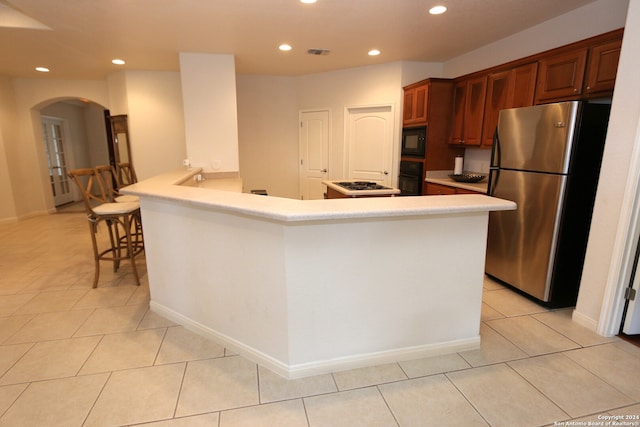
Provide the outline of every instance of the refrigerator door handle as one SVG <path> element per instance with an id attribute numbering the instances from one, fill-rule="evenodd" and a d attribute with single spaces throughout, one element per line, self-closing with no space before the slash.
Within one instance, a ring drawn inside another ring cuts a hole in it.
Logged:
<path id="1" fill-rule="evenodd" d="M 493 137 L 493 142 L 491 156 L 491 161 L 490 163 L 491 167 L 500 167 L 501 163 L 501 154 L 500 139 L 498 133 L 498 128 L 496 127 Z"/>
<path id="2" fill-rule="evenodd" d="M 489 196 L 493 196 L 495 191 L 495 189 L 498 183 L 500 174 L 500 169 L 492 168 L 489 173 L 489 178 L 488 182 L 487 195 Z"/>

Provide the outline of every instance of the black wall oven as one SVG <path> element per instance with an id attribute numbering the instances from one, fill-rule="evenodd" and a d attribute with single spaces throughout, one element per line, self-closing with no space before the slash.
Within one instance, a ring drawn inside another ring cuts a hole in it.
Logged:
<path id="1" fill-rule="evenodd" d="M 422 192 L 423 170 L 423 162 L 402 160 L 400 163 L 400 171 L 398 184 L 401 191 L 400 196 L 419 196 Z"/>
<path id="2" fill-rule="evenodd" d="M 402 149 L 401 153 L 403 157 L 417 157 L 424 158 L 426 150 L 426 126 L 410 128 L 404 128 L 402 134 Z"/>

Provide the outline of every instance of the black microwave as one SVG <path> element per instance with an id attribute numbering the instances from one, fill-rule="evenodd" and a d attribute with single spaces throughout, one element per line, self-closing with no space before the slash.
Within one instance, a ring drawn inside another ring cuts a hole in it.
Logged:
<path id="1" fill-rule="evenodd" d="M 402 132 L 402 145 L 401 156 L 418 157 L 424 158 L 426 150 L 426 127 L 409 128 L 404 128 Z"/>

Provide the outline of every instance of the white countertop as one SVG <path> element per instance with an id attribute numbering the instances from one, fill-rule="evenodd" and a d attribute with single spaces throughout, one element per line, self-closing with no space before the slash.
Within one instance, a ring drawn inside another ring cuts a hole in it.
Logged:
<path id="1" fill-rule="evenodd" d="M 487 194 L 488 178 L 476 183 L 470 183 L 458 182 L 449 177 L 448 175 L 454 173 L 450 169 L 445 171 L 427 171 L 425 181 L 426 182 L 449 186 L 478 192 L 483 194 Z M 469 172 L 465 171 L 464 173 L 471 173 L 475 174 L 478 172 Z M 489 175 L 485 173 L 479 173 L 477 174 Z"/>
<path id="2" fill-rule="evenodd" d="M 467 213 L 506 210 L 513 210 L 517 205 L 513 202 L 483 195 L 455 195 L 444 197 L 409 196 L 405 197 L 381 197 L 311 200 L 303 200 L 257 195 L 182 185 L 192 179 L 195 174 L 202 173 L 200 169 L 178 169 L 137 183 L 123 189 L 122 193 L 140 196 L 143 206 L 146 197 L 176 201 L 213 210 L 219 210 L 258 217 L 270 220 L 289 222 L 386 217 L 397 217 L 423 215 L 463 214 Z"/>
<path id="3" fill-rule="evenodd" d="M 373 196 L 378 195 L 382 196 L 389 195 L 396 195 L 400 194 L 400 190 L 395 188 L 391 188 L 372 190 L 350 190 L 346 188 L 336 184 L 336 183 L 341 182 L 358 182 L 354 180 L 337 180 L 333 181 L 325 180 L 321 182 L 328 187 L 333 189 L 345 195 L 350 196 Z"/>

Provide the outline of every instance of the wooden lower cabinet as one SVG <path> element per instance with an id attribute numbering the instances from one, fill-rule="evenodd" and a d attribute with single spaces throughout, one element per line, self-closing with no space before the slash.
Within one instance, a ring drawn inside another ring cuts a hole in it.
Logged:
<path id="1" fill-rule="evenodd" d="M 456 188 L 455 194 L 484 194 L 484 193 L 476 191 L 469 190 L 460 188 Z"/>
<path id="2" fill-rule="evenodd" d="M 444 185 L 427 182 L 425 195 L 442 195 L 465 194 L 483 194 L 478 191 L 474 191 L 461 188 Z"/>
<path id="3" fill-rule="evenodd" d="M 426 182 L 426 195 L 449 195 L 456 194 L 456 188 L 437 184 Z"/>

